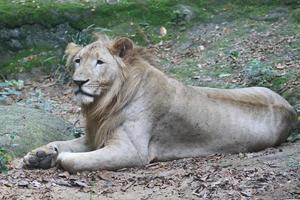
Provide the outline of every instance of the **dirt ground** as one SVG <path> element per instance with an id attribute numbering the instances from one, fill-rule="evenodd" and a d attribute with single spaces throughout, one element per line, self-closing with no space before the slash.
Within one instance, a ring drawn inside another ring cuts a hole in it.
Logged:
<path id="1" fill-rule="evenodd" d="M 284 144 L 276 148 L 270 148 L 260 152 L 234 155 L 213 155 L 208 157 L 190 158 L 167 162 L 154 163 L 142 168 L 134 168 L 124 169 L 117 171 L 108 171 L 86 172 L 71 175 L 59 169 L 41 170 L 26 170 L 18 168 L 16 164 L 15 168 L 9 171 L 7 175 L 0 175 L 0 199 L 98 199 L 138 199 L 142 200 L 149 199 L 233 199 L 300 199 L 300 141 L 294 143 Z M 19 160 L 13 162 L 18 164 Z"/>
<path id="2" fill-rule="evenodd" d="M 111 171 L 84 172 L 76 174 L 70 174 L 59 169 L 39 170 L 27 170 L 20 168 L 20 158 L 13 161 L 7 174 L 0 174 L 0 199 L 114 199 L 144 200 L 149 199 L 252 199 L 300 199 L 300 140 L 292 143 L 287 143 L 275 148 L 270 148 L 260 152 L 230 155 L 217 154 L 206 157 L 190 158 L 167 162 L 154 163 L 142 168 L 133 168 Z M 234 84 L 242 86 L 255 85 L 255 82 L 241 73 L 245 64 L 253 59 L 264 61 L 273 60 L 272 66 L 274 71 L 284 75 L 291 72 L 291 80 L 281 87 L 277 87 L 278 91 L 293 88 L 300 88 L 299 77 L 300 66 L 299 61 L 299 51 L 296 47 L 300 40 L 299 32 L 293 32 L 296 28 L 284 19 L 278 22 L 265 22 L 249 20 L 226 23 L 200 25 L 192 28 L 187 35 L 189 41 L 172 41 L 158 47 L 161 51 L 159 55 L 162 61 L 162 70 L 178 79 L 183 80 L 188 84 L 209 86 Z M 51 104 L 51 113 L 58 115 L 71 122 L 78 128 L 84 127 L 84 121 L 80 115 L 80 109 L 72 99 L 72 88 L 68 85 L 61 85 L 50 76 L 30 76 L 25 81 L 25 85 L 22 90 L 23 96 L 19 97 L 11 97 L 8 103 L 22 102 L 24 99 L 34 99 L 37 108 L 46 101 Z M 39 100 L 32 97 L 39 91 L 44 95 Z M 197 66 L 191 71 L 184 71 L 186 66 Z M 235 50 L 227 55 L 227 49 Z M 211 73 L 219 70 L 220 73 L 216 74 Z M 231 66 L 230 71 L 224 66 Z"/>

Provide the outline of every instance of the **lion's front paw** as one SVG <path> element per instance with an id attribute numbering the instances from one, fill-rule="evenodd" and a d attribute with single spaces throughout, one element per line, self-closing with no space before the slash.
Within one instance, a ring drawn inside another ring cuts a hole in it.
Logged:
<path id="1" fill-rule="evenodd" d="M 23 161 L 24 165 L 22 165 L 26 168 L 38 168 L 47 169 L 55 166 L 57 157 L 58 155 L 58 150 L 56 146 L 54 145 L 47 145 L 38 148 L 30 152 L 25 156 L 24 155 Z"/>

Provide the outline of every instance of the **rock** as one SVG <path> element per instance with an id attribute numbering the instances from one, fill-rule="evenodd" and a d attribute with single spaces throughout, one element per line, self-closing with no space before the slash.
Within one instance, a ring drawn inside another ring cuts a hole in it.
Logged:
<path id="1" fill-rule="evenodd" d="M 55 26 L 51 27 L 47 27 L 37 24 L 28 25 L 23 25 L 17 28 L 13 28 L 5 27 L 1 28 L 0 33 L 0 41 L 2 45 L 6 47 L 5 51 L 2 50 L 2 54 L 8 54 L 7 50 L 16 51 L 16 50 L 33 48 L 38 47 L 57 47 L 60 49 L 64 49 L 69 39 L 66 35 L 72 35 L 77 31 L 67 23 L 63 24 L 59 24 Z M 81 16 L 77 16 L 69 15 L 74 20 Z M 67 15 L 67 13 L 64 14 Z"/>
<path id="2" fill-rule="evenodd" d="M 20 38 L 21 34 L 19 30 L 19 29 L 16 28 L 12 29 L 4 29 L 6 28 L 0 30 L 0 39 L 2 39 L 6 40 L 12 38 Z"/>
<path id="3" fill-rule="evenodd" d="M 183 20 L 187 21 L 187 22 L 191 20 L 195 17 L 195 14 L 192 7 L 185 5 L 179 4 L 181 5 L 177 5 L 175 9 L 178 13 L 179 15 L 183 17 Z"/>
<path id="4" fill-rule="evenodd" d="M 19 41 L 15 39 L 11 39 L 8 43 L 9 47 L 14 50 L 19 50 L 23 48 L 23 46 Z"/>
<path id="5" fill-rule="evenodd" d="M 74 138 L 72 133 L 71 124 L 66 122 L 58 117 L 42 111 L 37 109 L 28 108 L 14 105 L 15 106 L 0 106 L 0 119 L 1 123 L 0 130 L 0 147 L 6 148 L 16 156 L 22 156 L 32 149 L 56 140 L 66 140 Z"/>
<path id="6" fill-rule="evenodd" d="M 27 187 L 29 184 L 29 182 L 25 180 L 20 180 L 22 181 L 19 181 L 17 185 L 21 187 Z"/>
<path id="7" fill-rule="evenodd" d="M 253 16 L 249 18 L 257 21 L 276 21 L 280 19 L 281 18 L 287 17 L 288 15 L 289 10 L 287 8 L 281 7 L 277 7 L 279 8 L 276 8 L 272 10 L 266 15 L 261 17 L 262 16 Z"/>
<path id="8" fill-rule="evenodd" d="M 112 4 L 111 5 L 119 3 L 119 0 L 106 0 L 104 1 L 108 4 Z"/>

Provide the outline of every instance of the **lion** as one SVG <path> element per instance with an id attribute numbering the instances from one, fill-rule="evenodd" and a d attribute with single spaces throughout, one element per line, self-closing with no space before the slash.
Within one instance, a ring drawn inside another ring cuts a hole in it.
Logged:
<path id="1" fill-rule="evenodd" d="M 297 116 L 292 106 L 282 97 L 269 89 L 261 87 L 256 87 L 237 89 L 222 89 L 188 86 L 174 79 L 169 77 L 159 70 L 155 57 L 149 49 L 136 46 L 129 38 L 123 37 L 112 40 L 103 37 L 84 47 L 71 43 L 66 48 L 67 62 L 74 66 L 73 80 L 76 85 L 75 97 L 77 102 L 81 105 L 83 114 L 86 119 L 86 135 L 69 141 L 55 141 L 29 152 L 23 159 L 25 167 L 40 168 L 49 168 L 57 165 L 72 173 L 85 170 L 114 170 L 122 168 L 147 165 L 152 162 L 163 161 L 221 153 L 255 152 L 270 147 L 278 145 L 285 141 L 291 129 L 296 126 Z"/>

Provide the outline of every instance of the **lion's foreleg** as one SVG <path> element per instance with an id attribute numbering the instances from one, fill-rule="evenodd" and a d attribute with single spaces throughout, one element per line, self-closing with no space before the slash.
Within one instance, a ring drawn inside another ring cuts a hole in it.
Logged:
<path id="1" fill-rule="evenodd" d="M 49 143 L 48 145 L 52 145 L 56 147 L 58 152 L 58 153 L 67 152 L 86 152 L 91 150 L 90 146 L 88 144 L 85 136 L 71 140 L 65 141 L 57 141 Z"/>
<path id="2" fill-rule="evenodd" d="M 106 169 L 110 170 L 122 168 L 127 167 L 137 166 L 146 164 L 146 159 L 140 155 L 139 151 L 132 142 L 126 134 L 120 134 L 119 137 L 115 138 L 108 142 L 108 145 L 100 149 L 94 151 L 78 153 L 64 152 L 58 155 L 58 162 L 62 168 L 70 172 L 82 171 L 85 170 L 91 170 Z"/>

